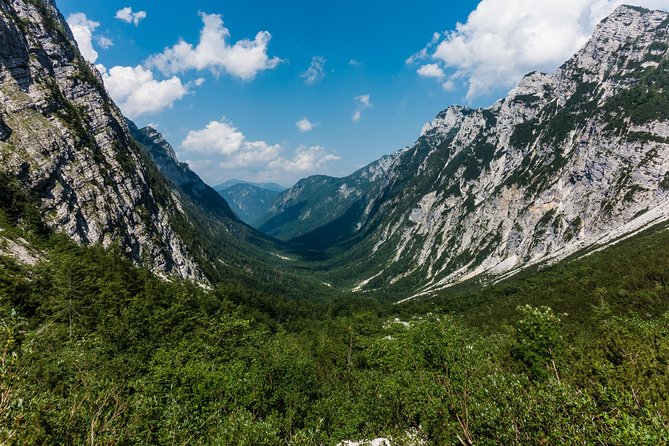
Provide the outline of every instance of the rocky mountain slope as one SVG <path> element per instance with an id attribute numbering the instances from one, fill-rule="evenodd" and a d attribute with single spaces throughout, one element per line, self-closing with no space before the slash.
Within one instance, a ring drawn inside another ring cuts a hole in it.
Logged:
<path id="1" fill-rule="evenodd" d="M 186 163 L 179 162 L 172 147 L 162 134 L 152 127 L 137 128 L 135 124 L 128 120 L 127 124 L 131 135 L 139 146 L 145 151 L 167 182 L 173 195 L 177 198 L 180 211 L 187 219 L 187 226 L 179 225 L 194 253 L 195 260 L 208 278 L 214 282 L 234 277 L 246 279 L 248 275 L 272 277 L 271 281 L 277 281 L 276 276 L 283 274 L 273 270 L 283 248 L 276 241 L 257 231 L 240 220 L 220 194 L 201 180 L 199 176 L 192 171 Z M 268 251 L 276 255 L 267 256 Z"/>
<path id="2" fill-rule="evenodd" d="M 274 202 L 280 191 L 268 189 L 248 183 L 238 183 L 226 188 L 219 189 L 219 193 L 229 204 L 235 214 L 243 221 L 252 226 L 256 226 L 258 222 L 268 211 Z"/>
<path id="3" fill-rule="evenodd" d="M 536 263 L 565 257 L 584 248 L 603 244 L 669 217 L 669 14 L 623 5 L 597 27 L 590 41 L 555 73 L 530 73 L 503 99 L 486 109 L 450 107 L 425 126 L 416 144 L 380 160 L 346 178 L 311 177 L 279 196 L 260 229 L 306 248 L 316 246 L 332 256 L 326 268 L 334 268 L 333 279 L 355 276 L 355 281 L 340 280 L 358 291 L 382 289 L 414 290 L 410 294 L 421 295 L 476 276 L 499 276 Z"/>
<path id="4" fill-rule="evenodd" d="M 131 136 L 146 149 L 162 174 L 169 180 L 182 196 L 192 201 L 203 212 L 218 218 L 227 223 L 229 227 L 238 220 L 228 204 L 215 190 L 202 181 L 198 175 L 191 171 L 186 163 L 179 162 L 173 148 L 160 132 L 150 126 L 140 129 L 131 121 L 127 121 Z"/>
<path id="5" fill-rule="evenodd" d="M 0 168 L 16 177 L 39 197 L 42 209 L 50 224 L 81 243 L 109 245 L 116 241 L 137 261 L 158 272 L 199 280 L 204 278 L 188 247 L 174 225 L 175 219 L 183 218 L 179 210 L 179 201 L 131 138 L 121 113 L 108 96 L 96 70 L 83 59 L 68 27 L 52 1 L 29 0 L 0 1 Z"/>
<path id="6" fill-rule="evenodd" d="M 177 159 L 169 143 L 153 128 L 138 129 L 132 122 L 126 121 L 105 90 L 98 72 L 83 59 L 66 23 L 52 2 L 43 0 L 0 1 L 0 173 L 16 179 L 34 195 L 49 226 L 84 244 L 120 245 L 137 263 L 145 265 L 157 273 L 177 276 L 203 282 L 248 275 L 261 276 L 273 281 L 284 280 L 282 273 L 274 271 L 264 250 L 276 251 L 280 249 L 275 242 L 241 222 L 220 195 Z"/>

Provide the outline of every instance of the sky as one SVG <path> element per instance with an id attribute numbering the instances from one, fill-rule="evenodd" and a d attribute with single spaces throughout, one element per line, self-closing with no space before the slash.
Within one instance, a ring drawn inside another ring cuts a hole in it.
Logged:
<path id="1" fill-rule="evenodd" d="M 471 0 L 355 1 L 205 0 L 197 1 L 147 0 L 55 0 L 72 29 L 82 54 L 101 71 L 107 90 L 125 115 L 141 127 L 149 124 L 159 130 L 173 146 L 178 157 L 212 186 L 230 179 L 278 183 L 289 187 L 301 178 L 316 174 L 345 176 L 379 158 L 416 142 L 423 124 L 450 105 L 487 106 L 505 95 L 526 73 L 536 70 L 552 72 L 586 42 L 597 23 L 622 3 L 669 11 L 669 0 Z"/>

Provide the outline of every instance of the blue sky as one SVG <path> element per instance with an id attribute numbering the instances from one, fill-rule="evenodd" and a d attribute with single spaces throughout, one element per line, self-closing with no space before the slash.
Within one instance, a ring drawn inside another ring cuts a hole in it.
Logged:
<path id="1" fill-rule="evenodd" d="M 234 178 L 256 181 L 274 181 L 288 185 L 310 174 L 347 175 L 370 162 L 416 141 L 423 124 L 451 104 L 485 106 L 503 96 L 523 74 L 534 69 L 553 70 L 583 44 L 595 25 L 623 1 L 607 0 L 463 0 L 458 2 L 434 1 L 258 1 L 57 0 L 58 6 L 71 25 L 83 54 L 103 72 L 106 86 L 124 113 L 141 126 L 152 124 L 174 145 L 177 155 L 212 185 Z M 641 0 L 628 3 L 667 10 L 669 0 Z"/>

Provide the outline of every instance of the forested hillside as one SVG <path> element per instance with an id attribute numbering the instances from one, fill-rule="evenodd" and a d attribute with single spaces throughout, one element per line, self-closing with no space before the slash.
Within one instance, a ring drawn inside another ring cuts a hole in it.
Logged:
<path id="1" fill-rule="evenodd" d="M 390 306 L 369 299 L 347 295 L 322 296 L 322 300 L 292 292 L 271 293 L 255 291 L 239 283 L 222 283 L 210 291 L 183 281 L 163 281 L 127 260 L 117 248 L 82 247 L 47 229 L 28 195 L 15 183 L 2 181 L 1 233 L 3 249 L 25 242 L 31 247 L 32 266 L 0 256 L 0 440 L 8 444 L 169 444 L 312 445 L 386 436 L 401 444 L 567 444 L 597 442 L 608 444 L 662 444 L 669 441 L 669 371 L 665 362 L 669 354 L 669 233 L 659 228 L 582 259 L 512 279 L 486 289 L 453 291 L 435 299 Z"/>

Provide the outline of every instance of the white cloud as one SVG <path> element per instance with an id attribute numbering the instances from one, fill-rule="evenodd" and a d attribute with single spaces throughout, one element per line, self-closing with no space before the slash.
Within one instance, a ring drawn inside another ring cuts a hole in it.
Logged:
<path id="1" fill-rule="evenodd" d="M 442 68 L 437 64 L 427 64 L 420 67 L 417 71 L 418 75 L 422 77 L 441 79 L 445 78 L 445 74 Z"/>
<path id="2" fill-rule="evenodd" d="M 220 169 L 238 172 L 242 170 L 247 173 L 252 171 L 254 176 L 270 177 L 292 172 L 310 172 L 322 167 L 329 162 L 340 158 L 329 152 L 324 148 L 320 146 L 307 147 L 299 146 L 292 152 L 279 144 L 269 144 L 264 141 L 249 141 L 242 132 L 227 120 L 223 119 L 219 121 L 212 121 L 200 130 L 193 130 L 188 133 L 181 144 L 182 149 L 191 153 L 201 153 L 218 156 L 216 162 Z"/>
<path id="3" fill-rule="evenodd" d="M 133 12 L 132 7 L 124 7 L 116 12 L 115 18 L 116 18 L 128 24 L 132 23 L 136 26 L 138 26 L 139 22 L 144 19 L 147 15 L 146 11 L 141 11 Z"/>
<path id="4" fill-rule="evenodd" d="M 459 23 L 454 30 L 443 34 L 435 33 L 431 42 L 423 49 L 408 59 L 407 64 L 429 59 L 452 72 L 451 79 L 465 79 L 468 84 L 467 98 L 471 99 L 501 87 L 508 88 L 516 84 L 523 75 L 533 70 L 552 71 L 572 55 L 589 39 L 595 26 L 621 4 L 633 4 L 654 9 L 669 9 L 669 0 L 504 0 L 481 0 L 476 9 L 470 14 L 465 24 Z M 448 82 L 443 87 L 452 87 Z"/>
<path id="5" fill-rule="evenodd" d="M 191 130 L 182 142 L 182 147 L 189 151 L 209 153 L 217 153 L 225 155 L 230 155 L 240 150 L 245 142 L 245 135 L 227 121 L 212 121 L 203 130 Z"/>
<path id="6" fill-rule="evenodd" d="M 432 50 L 435 45 L 442 39 L 442 33 L 434 32 L 431 40 L 426 47 L 422 49 L 408 58 L 405 63 L 408 64 L 413 64 L 420 61 L 428 59 L 430 55 L 430 50 Z"/>
<path id="7" fill-rule="evenodd" d="M 361 66 L 361 62 L 355 59 L 350 59 L 348 63 L 349 65 L 353 67 L 357 67 Z"/>
<path id="8" fill-rule="evenodd" d="M 371 97 L 369 94 L 365 94 L 354 97 L 354 99 L 357 103 L 357 108 L 352 117 L 352 121 L 356 122 L 360 120 L 362 116 L 362 112 L 367 109 L 373 106 L 371 102 Z"/>
<path id="9" fill-rule="evenodd" d="M 326 149 L 320 146 L 305 147 L 300 145 L 295 151 L 292 157 L 288 159 L 283 158 L 279 158 L 273 161 L 268 165 L 272 168 L 278 168 L 288 172 L 310 172 L 322 167 L 328 162 L 340 159 L 338 156 L 328 153 Z"/>
<path id="10" fill-rule="evenodd" d="M 368 94 L 363 94 L 365 95 L 360 95 L 355 97 L 354 100 L 358 101 L 361 107 L 366 108 L 372 107 L 371 106 L 371 96 Z"/>
<path id="11" fill-rule="evenodd" d="M 100 36 L 95 38 L 99 46 L 104 49 L 108 49 L 110 47 L 114 44 L 112 39 L 104 36 Z"/>
<path id="12" fill-rule="evenodd" d="M 442 88 L 446 91 L 450 92 L 455 90 L 456 86 L 455 82 L 452 80 L 450 79 L 442 83 Z"/>
<path id="13" fill-rule="evenodd" d="M 194 83 L 197 86 L 201 86 L 203 83 L 204 85 L 205 79 L 201 77 L 195 80 Z"/>
<path id="14" fill-rule="evenodd" d="M 317 125 L 309 121 L 307 117 L 304 117 L 304 118 L 296 122 L 296 125 L 300 133 L 305 133 L 313 130 L 316 126 Z"/>
<path id="15" fill-rule="evenodd" d="M 142 115 L 156 114 L 167 108 L 187 94 L 188 90 L 178 77 L 174 76 L 172 78 L 160 81 L 155 79 L 151 71 L 141 66 L 132 67 L 116 66 L 107 71 L 104 66 L 97 66 L 101 72 L 106 87 L 110 95 L 125 115 L 132 119 Z"/>
<path id="16" fill-rule="evenodd" d="M 100 23 L 88 19 L 84 13 L 73 13 L 67 17 L 67 22 L 73 34 L 81 53 L 85 59 L 92 63 L 96 61 L 98 57 L 98 52 L 93 47 L 93 33 L 100 25 Z"/>
<path id="17" fill-rule="evenodd" d="M 324 66 L 326 62 L 326 58 L 319 56 L 313 56 L 309 68 L 305 72 L 301 73 L 301 77 L 304 79 L 307 84 L 313 84 L 324 77 Z"/>
<path id="18" fill-rule="evenodd" d="M 216 75 L 226 72 L 241 79 L 248 80 L 252 79 L 261 71 L 275 68 L 282 61 L 276 57 L 269 57 L 267 53 L 268 46 L 271 36 L 269 32 L 263 31 L 257 33 L 254 40 L 243 39 L 231 45 L 228 41 L 230 37 L 230 31 L 225 27 L 221 15 L 200 13 L 204 26 L 200 34 L 200 40 L 196 47 L 182 40 L 173 46 L 165 49 L 162 53 L 150 57 L 147 61 L 147 66 L 156 68 L 165 74 L 173 74 L 192 69 L 201 70 L 207 69 Z"/>

